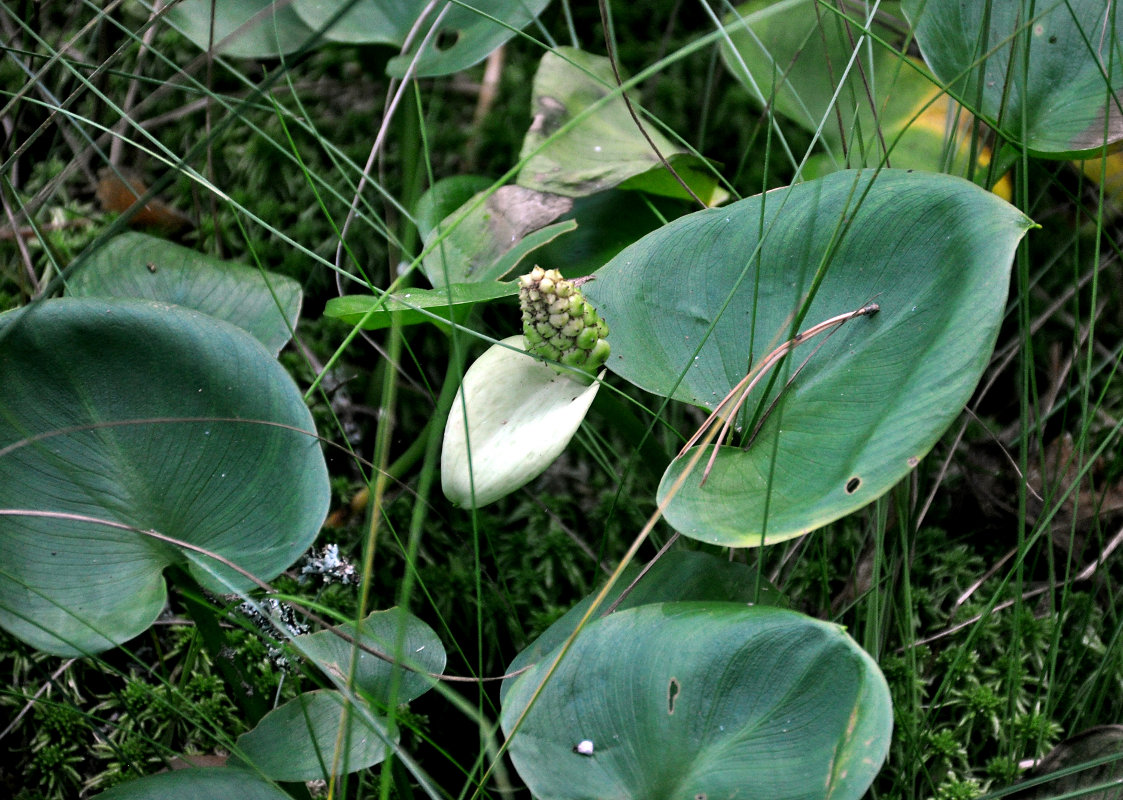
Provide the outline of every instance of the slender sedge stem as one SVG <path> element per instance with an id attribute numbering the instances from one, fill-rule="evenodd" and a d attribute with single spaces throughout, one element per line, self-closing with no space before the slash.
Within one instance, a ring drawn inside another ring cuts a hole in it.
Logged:
<path id="1" fill-rule="evenodd" d="M 871 316 L 880 310 L 878 303 L 869 303 L 859 309 L 832 317 L 811 327 L 778 346 L 764 357 L 717 405 L 711 414 L 679 452 L 679 458 L 698 442 L 723 414 L 728 406 L 719 434 L 713 442 L 713 451 L 704 469 L 701 484 L 705 483 L 713 467 L 719 448 L 728 435 L 733 422 L 750 393 L 765 374 L 795 348 L 821 333 L 841 325 L 849 320 L 862 316 Z"/>

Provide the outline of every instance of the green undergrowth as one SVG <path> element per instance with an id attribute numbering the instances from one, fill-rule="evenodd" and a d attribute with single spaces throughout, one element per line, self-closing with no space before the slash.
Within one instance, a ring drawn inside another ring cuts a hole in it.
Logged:
<path id="1" fill-rule="evenodd" d="M 108 163 L 110 143 L 85 141 L 117 122 L 102 97 L 123 100 L 138 84 L 155 97 L 136 112 L 167 151 L 160 159 L 128 145 L 113 164 L 137 173 L 193 224 L 161 235 L 207 254 L 269 269 L 300 281 L 305 299 L 296 339 L 280 357 L 309 399 L 332 479 L 331 515 L 316 545 L 335 544 L 369 587 L 302 581 L 298 563 L 272 583 L 284 597 L 342 617 L 403 604 L 431 626 L 448 650 L 448 675 L 498 677 L 525 647 L 607 578 L 651 513 L 662 470 L 705 416 L 611 377 L 569 450 L 540 477 L 494 504 L 467 514 L 440 494 L 438 395 L 487 345 L 521 329 L 513 301 L 478 306 L 459 324 L 478 340 L 427 324 L 363 333 L 323 314 L 329 299 L 361 289 L 351 275 L 387 287 L 420 252 L 421 235 L 406 213 L 436 180 L 468 173 L 497 179 L 517 163 L 530 112 L 530 85 L 544 45 L 518 36 L 507 45 L 494 102 L 477 117 L 484 66 L 410 85 L 391 124 L 338 272 L 334 268 L 337 239 L 391 90 L 384 71 L 393 50 L 375 45 L 323 47 L 290 62 L 273 59 L 204 67 L 194 45 L 162 27 L 143 51 L 133 36 L 148 16 L 140 3 L 124 3 L 110 12 L 64 3 L 1 3 L 0 93 L 4 210 L 32 207 L 35 231 L 17 233 L 0 217 L 0 311 L 25 305 L 63 271 L 98 238 L 126 227 L 96 196 L 98 171 Z M 967 800 L 1009 787 L 1059 741 L 1096 725 L 1123 724 L 1123 563 L 1116 548 L 1123 518 L 1123 384 L 1118 375 L 1123 325 L 1119 211 L 1067 161 L 1036 162 L 1017 160 L 1015 204 L 1042 227 L 1023 244 L 992 364 L 966 411 L 909 478 L 868 507 L 807 536 L 765 548 L 732 550 L 693 542 L 676 544 L 757 566 L 797 611 L 840 624 L 878 662 L 892 692 L 894 735 L 888 759 L 868 797 Z M 48 657 L 1 631 L 0 644 L 0 794 L 23 800 L 85 797 L 189 759 L 223 759 L 251 724 L 237 698 L 250 695 L 272 707 L 325 683 L 281 642 L 269 640 L 225 598 L 177 593 L 152 629 L 95 659 Z M 710 47 L 667 66 L 634 93 L 638 105 L 713 161 L 739 197 L 788 184 L 794 172 L 779 152 L 776 114 L 760 110 Z M 486 757 L 479 720 L 499 718 L 498 681 L 450 685 L 462 707 L 435 691 L 396 712 L 403 742 L 448 797 L 474 796 Z M 714 30 L 703 7 L 663 2 L 613 5 L 611 24 L 624 74 L 634 74 Z M 556 3 L 542 15 L 543 41 L 606 52 L 596 6 Z M 396 762 L 353 778 L 337 796 L 421 798 L 415 780 Z M 222 664 L 195 625 L 192 601 L 217 610 Z M 65 122 L 51 118 L 39 91 L 75 98 Z M 74 35 L 81 47 L 33 80 L 19 65 L 37 70 Z M 638 556 L 646 562 L 674 533 L 661 524 Z M 791 124 L 785 146 L 801 154 L 813 137 Z M 511 797 L 531 797 L 506 761 Z M 323 796 L 325 786 L 293 786 L 294 797 Z M 29 13 L 44 44 L 15 22 Z M 180 69 L 193 62 L 192 80 L 178 88 Z M 93 91 L 81 80 L 104 62 Z M 496 798 L 507 784 L 488 784 L 480 792 Z M 219 100 L 239 106 L 229 124 Z M 273 77 L 265 95 L 250 86 Z"/>

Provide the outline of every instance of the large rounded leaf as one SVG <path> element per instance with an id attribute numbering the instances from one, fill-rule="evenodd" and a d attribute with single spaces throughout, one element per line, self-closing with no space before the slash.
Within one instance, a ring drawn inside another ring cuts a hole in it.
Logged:
<path id="1" fill-rule="evenodd" d="M 333 690 L 318 690 L 301 694 L 267 714 L 254 729 L 242 735 L 237 742 L 238 755 L 272 780 L 295 781 L 326 779 L 332 774 L 344 774 L 367 768 L 384 760 L 396 738 L 388 733 L 383 720 L 370 720 L 368 708 L 348 707 L 342 694 Z M 336 758 L 337 745 L 342 748 Z"/>
<path id="2" fill-rule="evenodd" d="M 440 640 L 432 629 L 421 620 L 403 609 L 396 607 L 368 615 L 357 629 L 353 623 L 341 627 L 342 633 L 412 669 L 399 670 L 400 681 L 395 698 L 396 703 L 409 702 L 430 689 L 433 681 L 424 672 L 439 673 L 445 668 L 446 653 Z M 294 638 L 294 645 L 322 670 L 338 681 L 346 681 L 356 649 L 354 687 L 375 702 L 389 703 L 394 671 L 393 664 L 357 647 L 356 643 L 343 638 L 335 631 L 324 630 Z"/>
<path id="3" fill-rule="evenodd" d="M 783 607 L 787 602 L 779 590 L 748 565 L 700 551 L 672 550 L 658 558 L 636 584 L 632 584 L 640 575 L 641 568 L 635 562 L 627 566 L 599 610 L 602 614 L 614 605 L 620 610 L 656 603 L 675 601 L 739 602 Z M 546 658 L 565 642 L 577 627 L 600 591 L 599 587 L 579 602 L 555 622 L 529 646 L 520 652 L 507 668 L 507 674 L 515 673 Z M 501 699 L 517 679 L 509 677 L 501 686 Z"/>
<path id="4" fill-rule="evenodd" d="M 749 546 L 799 535 L 861 507 L 891 487 L 925 455 L 967 401 L 992 350 L 1005 302 L 1014 247 L 1032 222 L 1006 202 L 964 180 L 947 176 L 887 170 L 845 172 L 682 218 L 638 241 L 602 269 L 584 291 L 612 328 L 612 353 L 607 366 L 644 389 L 710 408 L 774 348 L 796 333 L 794 319 L 821 271 L 823 276 L 799 329 L 877 301 L 881 313 L 852 321 L 825 340 L 813 339 L 787 358 L 772 384 L 763 379 L 747 400 L 745 421 L 763 421 L 749 448 L 723 447 L 704 486 L 700 469 L 684 480 L 666 511 L 667 520 L 684 534 L 715 543 Z M 691 450 L 668 469 L 659 494 L 665 499 L 693 454 Z"/>
<path id="5" fill-rule="evenodd" d="M 168 9 L 166 18 L 194 43 L 205 50 L 213 47 L 215 52 L 228 56 L 255 58 L 271 58 L 295 52 L 312 40 L 315 32 L 302 21 L 289 3 L 279 3 L 274 0 L 183 0 Z"/>
<path id="6" fill-rule="evenodd" d="M 1119 32 L 1123 30 L 1123 5 L 1099 0 L 1069 0 L 1059 3 L 1016 2 L 904 0 L 902 6 L 912 25 L 926 61 L 953 96 L 985 118 L 1008 139 L 1020 143 L 1039 156 L 1068 157 L 1123 140 L 1123 116 L 1116 98 L 1123 87 L 1123 56 L 1118 49 Z"/>
<path id="7" fill-rule="evenodd" d="M 874 663 L 840 628 L 787 610 L 741 604 L 688 602 L 647 605 L 613 614 L 590 624 L 573 645 L 513 736 L 512 729 L 552 664 L 546 660 L 524 674 L 506 695 L 501 718 L 515 766 L 535 796 L 557 800 L 679 800 L 683 798 L 856 799 L 864 793 L 886 756 L 893 720 L 887 685 Z"/>
<path id="8" fill-rule="evenodd" d="M 395 77 L 402 77 L 409 66 L 416 59 L 414 74 L 419 77 L 429 77 L 454 73 L 476 64 L 530 23 L 546 6 L 550 0 L 491 0 L 473 7 L 471 3 L 449 4 L 440 22 L 439 28 L 419 57 L 415 51 L 444 5 L 420 0 L 293 0 L 293 7 L 310 28 L 326 29 L 325 38 L 335 41 L 353 43 L 381 43 L 399 46 L 412 39 L 412 51 L 392 60 L 387 71 Z M 410 37 L 424 12 L 430 16 L 421 23 L 420 34 Z"/>
<path id="9" fill-rule="evenodd" d="M 254 335 L 275 355 L 283 348 L 297 322 L 302 300 L 300 285 L 291 278 L 214 258 L 157 237 L 132 232 L 119 235 L 100 248 L 68 282 L 67 293 L 72 296 L 152 299 L 193 308 L 237 325 Z"/>
<path id="10" fill-rule="evenodd" d="M 151 302 L 63 298 L 0 316 L 0 381 L 5 397 L 0 409 L 0 625 L 39 648 L 62 655 L 102 651 L 143 631 L 162 610 L 166 591 L 161 571 L 170 564 L 184 564 L 207 589 L 221 593 L 253 586 L 247 578 L 204 554 L 140 533 L 148 530 L 212 552 L 267 580 L 294 562 L 316 536 L 330 500 L 327 473 L 309 412 L 292 380 L 255 338 L 235 326 L 182 307 Z"/>
<path id="11" fill-rule="evenodd" d="M 726 66 L 759 101 L 821 137 L 829 151 L 812 157 L 802 170 L 804 176 L 829 173 L 844 166 L 877 166 L 884 162 L 896 167 L 966 175 L 972 158 L 982 167 L 989 163 L 990 150 L 974 142 L 973 117 L 948 98 L 925 66 L 882 43 L 896 39 L 893 31 L 878 22 L 899 16 L 899 2 L 880 2 L 866 34 L 868 8 L 855 7 L 825 12 L 816 0 L 750 0 L 728 17 L 729 38 L 721 51 Z"/>
<path id="12" fill-rule="evenodd" d="M 825 139 L 836 144 L 862 135 L 876 158 L 879 132 L 897 129 L 912 113 L 917 102 L 935 93 L 931 77 L 907 64 L 902 55 L 878 43 L 863 32 L 863 12 L 855 9 L 853 19 L 815 7 L 815 0 L 789 0 L 781 4 L 763 0 L 753 0 L 736 8 L 729 20 L 729 37 L 721 53 L 725 65 L 757 99 L 812 132 L 820 131 Z M 883 41 L 893 35 L 883 26 L 875 23 L 871 30 Z"/>
<path id="13" fill-rule="evenodd" d="M 275 785 L 246 770 L 231 768 L 187 768 L 152 775 L 118 785 L 96 796 L 100 800 L 228 800 L 235 797 L 239 800 L 290 800 L 291 796 Z"/>
<path id="14" fill-rule="evenodd" d="M 468 370 L 453 402 L 443 440 L 441 464 L 442 487 L 447 498 L 460 505 L 478 508 L 509 494 L 539 475 L 559 456 L 581 424 L 600 387 L 599 380 L 587 385 L 571 374 L 561 374 L 526 352 L 526 340 L 519 334 L 490 347 Z"/>

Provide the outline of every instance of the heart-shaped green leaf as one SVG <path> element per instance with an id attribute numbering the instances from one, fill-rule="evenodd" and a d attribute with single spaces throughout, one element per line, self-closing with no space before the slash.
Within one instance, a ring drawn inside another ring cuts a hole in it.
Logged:
<path id="1" fill-rule="evenodd" d="M 1006 202 L 964 180 L 942 175 L 886 170 L 847 171 L 678 219 L 621 252 L 583 290 L 612 328 L 612 354 L 606 366 L 644 389 L 712 409 L 767 354 L 798 331 L 876 300 L 881 313 L 851 321 L 825 340 L 816 338 L 788 357 L 772 381 L 762 380 L 749 396 L 740 425 L 749 433 L 763 420 L 749 448 L 723 447 L 704 486 L 701 467 L 683 480 L 665 513 L 668 521 L 685 535 L 720 544 L 748 547 L 800 535 L 864 505 L 891 487 L 925 455 L 967 401 L 991 353 L 1005 303 L 1014 248 L 1032 222 Z M 666 499 L 694 454 L 693 449 L 670 465 L 659 490 Z M 795 319 L 814 287 L 814 295 L 797 328 Z"/>
<path id="2" fill-rule="evenodd" d="M 511 732 L 553 663 L 547 659 L 520 676 L 505 697 L 501 718 L 513 763 L 534 796 L 559 800 L 595 798 L 618 800 L 748 797 L 782 800 L 811 797 L 856 800 L 866 791 L 887 753 L 893 723 L 888 688 L 875 663 L 838 627 L 783 609 L 716 602 L 655 603 L 616 613 L 587 625 L 547 682 L 517 731 Z"/>
<path id="3" fill-rule="evenodd" d="M 0 412 L 0 626 L 41 649 L 68 656 L 105 650 L 142 632 L 163 609 L 166 592 L 162 570 L 172 564 L 184 565 L 204 587 L 219 594 L 252 587 L 248 578 L 197 549 L 212 552 L 263 579 L 273 578 L 309 547 L 326 515 L 330 495 L 326 468 L 307 407 L 288 374 L 254 337 L 233 325 L 195 311 L 156 302 L 65 298 L 43 302 L 0 317 L 0 384 L 5 390 Z M 146 532 L 188 543 L 182 547 Z"/>
<path id="4" fill-rule="evenodd" d="M 441 467 L 443 493 L 453 502 L 466 507 L 480 507 L 511 493 L 539 475 L 557 458 L 575 434 L 599 389 L 600 380 L 587 384 L 573 374 L 561 374 L 526 352 L 526 341 L 521 335 L 508 338 L 488 349 L 465 373 L 463 382 L 453 402 L 443 440 Z"/>
<path id="5" fill-rule="evenodd" d="M 98 250 L 68 282 L 67 293 L 72 296 L 148 299 L 172 303 L 195 309 L 235 324 L 253 334 L 276 356 L 288 341 L 299 317 L 302 297 L 300 285 L 291 278 L 216 259 L 160 238 L 139 233 L 125 233 L 114 238 Z"/>
<path id="6" fill-rule="evenodd" d="M 754 0 L 739 7 L 726 21 L 729 37 L 721 52 L 726 66 L 759 101 L 820 136 L 828 152 L 812 157 L 802 171 L 804 177 L 827 174 L 845 166 L 879 166 L 887 161 L 891 166 L 966 175 L 973 154 L 982 165 L 988 163 L 990 152 L 986 147 L 970 147 L 973 118 L 942 93 L 936 80 L 923 65 L 887 45 L 897 38 L 893 31 L 877 21 L 899 16 L 899 2 L 879 3 L 876 15 L 868 20 L 864 8 L 825 9 L 814 0 Z"/>
<path id="7" fill-rule="evenodd" d="M 1123 53 L 1119 46 L 1119 31 L 1123 30 L 1123 6 L 1096 0 L 1066 0 L 1062 3 L 1004 2 L 934 2 L 930 0 L 904 0 L 902 7 L 912 25 L 926 62 L 955 98 L 987 120 L 1007 138 L 1039 156 L 1069 158 L 1123 140 L 1123 115 L 1117 98 L 1123 87 Z"/>
<path id="8" fill-rule="evenodd" d="M 633 587 L 632 582 L 640 575 L 640 567 L 633 563 L 627 566 L 601 607 L 601 614 L 614 604 L 621 610 L 662 602 L 679 601 L 735 602 L 785 607 L 787 599 L 751 566 L 702 552 L 683 550 L 671 550 L 660 557 Z M 513 660 L 506 671 L 510 674 L 537 663 L 553 653 L 573 632 L 600 590 L 584 598 L 555 622 Z M 502 684 L 501 699 L 517 679 L 509 677 Z M 630 586 L 631 591 L 621 597 Z"/>
<path id="9" fill-rule="evenodd" d="M 227 56 L 251 58 L 271 58 L 295 52 L 313 39 L 314 31 L 303 22 L 289 3 L 278 3 L 273 0 L 183 0 L 167 9 L 166 19 L 195 44 L 205 50 L 213 46 L 216 53 Z"/>
<path id="10" fill-rule="evenodd" d="M 301 694 L 267 714 L 256 727 L 237 739 L 238 755 L 271 780 L 283 781 L 326 780 L 331 774 L 344 774 L 367 768 L 384 760 L 397 737 L 388 734 L 383 720 L 372 719 L 368 708 L 347 707 L 342 694 L 333 690 L 318 690 Z M 343 747 L 336 762 L 337 744 Z"/>
<path id="11" fill-rule="evenodd" d="M 403 77 L 408 67 L 415 61 L 414 74 L 418 77 L 430 77 L 454 73 L 478 63 L 531 22 L 547 5 L 550 0 L 490 0 L 486 3 L 459 3 L 449 5 L 440 18 L 439 28 L 421 54 L 417 55 L 418 45 L 444 7 L 434 5 L 424 0 L 292 0 L 295 10 L 310 28 L 320 29 L 330 25 L 325 35 L 328 40 L 352 43 L 380 43 L 403 46 L 424 12 L 430 16 L 422 23 L 409 52 L 391 60 L 386 72 L 395 77 Z"/>
<path id="12" fill-rule="evenodd" d="M 155 774 L 120 784 L 96 796 L 100 800 L 228 800 L 235 797 L 239 800 L 291 800 L 291 796 L 275 785 L 266 781 L 256 774 L 247 770 L 234 768 L 207 768 L 193 767 Z"/>
<path id="13" fill-rule="evenodd" d="M 430 689 L 433 680 L 423 673 L 441 673 L 445 667 L 446 655 L 442 643 L 433 630 L 421 620 L 399 607 L 369 614 L 356 632 L 355 624 L 344 625 L 339 630 L 359 643 L 375 650 L 411 669 L 400 671 L 400 682 L 395 699 L 397 703 L 409 702 Z M 334 631 L 325 631 L 295 637 L 294 644 L 322 670 L 338 681 L 346 681 L 350 671 L 356 644 L 341 637 Z M 376 702 L 388 703 L 394 667 L 391 663 L 359 648 L 354 677 L 354 687 Z"/>
<path id="14" fill-rule="evenodd" d="M 918 71 L 903 61 L 904 56 L 874 41 L 863 30 L 866 20 L 856 8 L 853 19 L 815 6 L 815 0 L 788 0 L 778 3 L 756 0 L 740 5 L 727 21 L 729 37 L 721 51 L 726 68 L 759 100 L 811 132 L 819 131 L 829 143 L 849 141 L 858 149 L 862 142 L 875 152 L 878 134 L 894 128 L 913 111 L 918 99 L 936 94 L 932 80 L 923 69 Z M 871 28 L 883 41 L 893 35 L 880 24 Z M 881 3 L 878 10 L 890 14 L 893 3 Z"/>
<path id="15" fill-rule="evenodd" d="M 663 173 L 667 171 L 634 121 L 621 95 L 605 100 L 617 88 L 609 59 L 562 46 L 543 55 L 533 86 L 533 121 L 523 142 L 521 158 L 527 159 L 517 178 L 517 184 L 543 192 L 572 197 L 580 197 L 613 188 L 631 179 L 631 187 L 678 197 L 689 197 L 678 182 L 668 176 L 646 172 Z M 664 158 L 675 157 L 675 165 L 702 200 L 713 206 L 729 197 L 700 159 L 688 154 L 665 138 L 649 120 L 644 127 Z M 596 103 L 602 103 L 583 120 L 574 121 Z M 561 128 L 572 123 L 574 127 L 562 132 Z"/>

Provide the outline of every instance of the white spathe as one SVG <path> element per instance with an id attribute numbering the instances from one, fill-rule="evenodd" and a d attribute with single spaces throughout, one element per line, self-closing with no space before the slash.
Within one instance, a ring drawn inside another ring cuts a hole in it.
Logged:
<path id="1" fill-rule="evenodd" d="M 579 427 L 599 389 L 601 377 L 588 384 L 577 375 L 561 374 L 525 352 L 526 340 L 520 335 L 505 339 L 487 350 L 466 372 L 451 409 L 444 434 L 441 465 L 442 487 L 447 498 L 458 505 L 477 508 L 506 496 L 542 473 L 562 452 Z"/>

